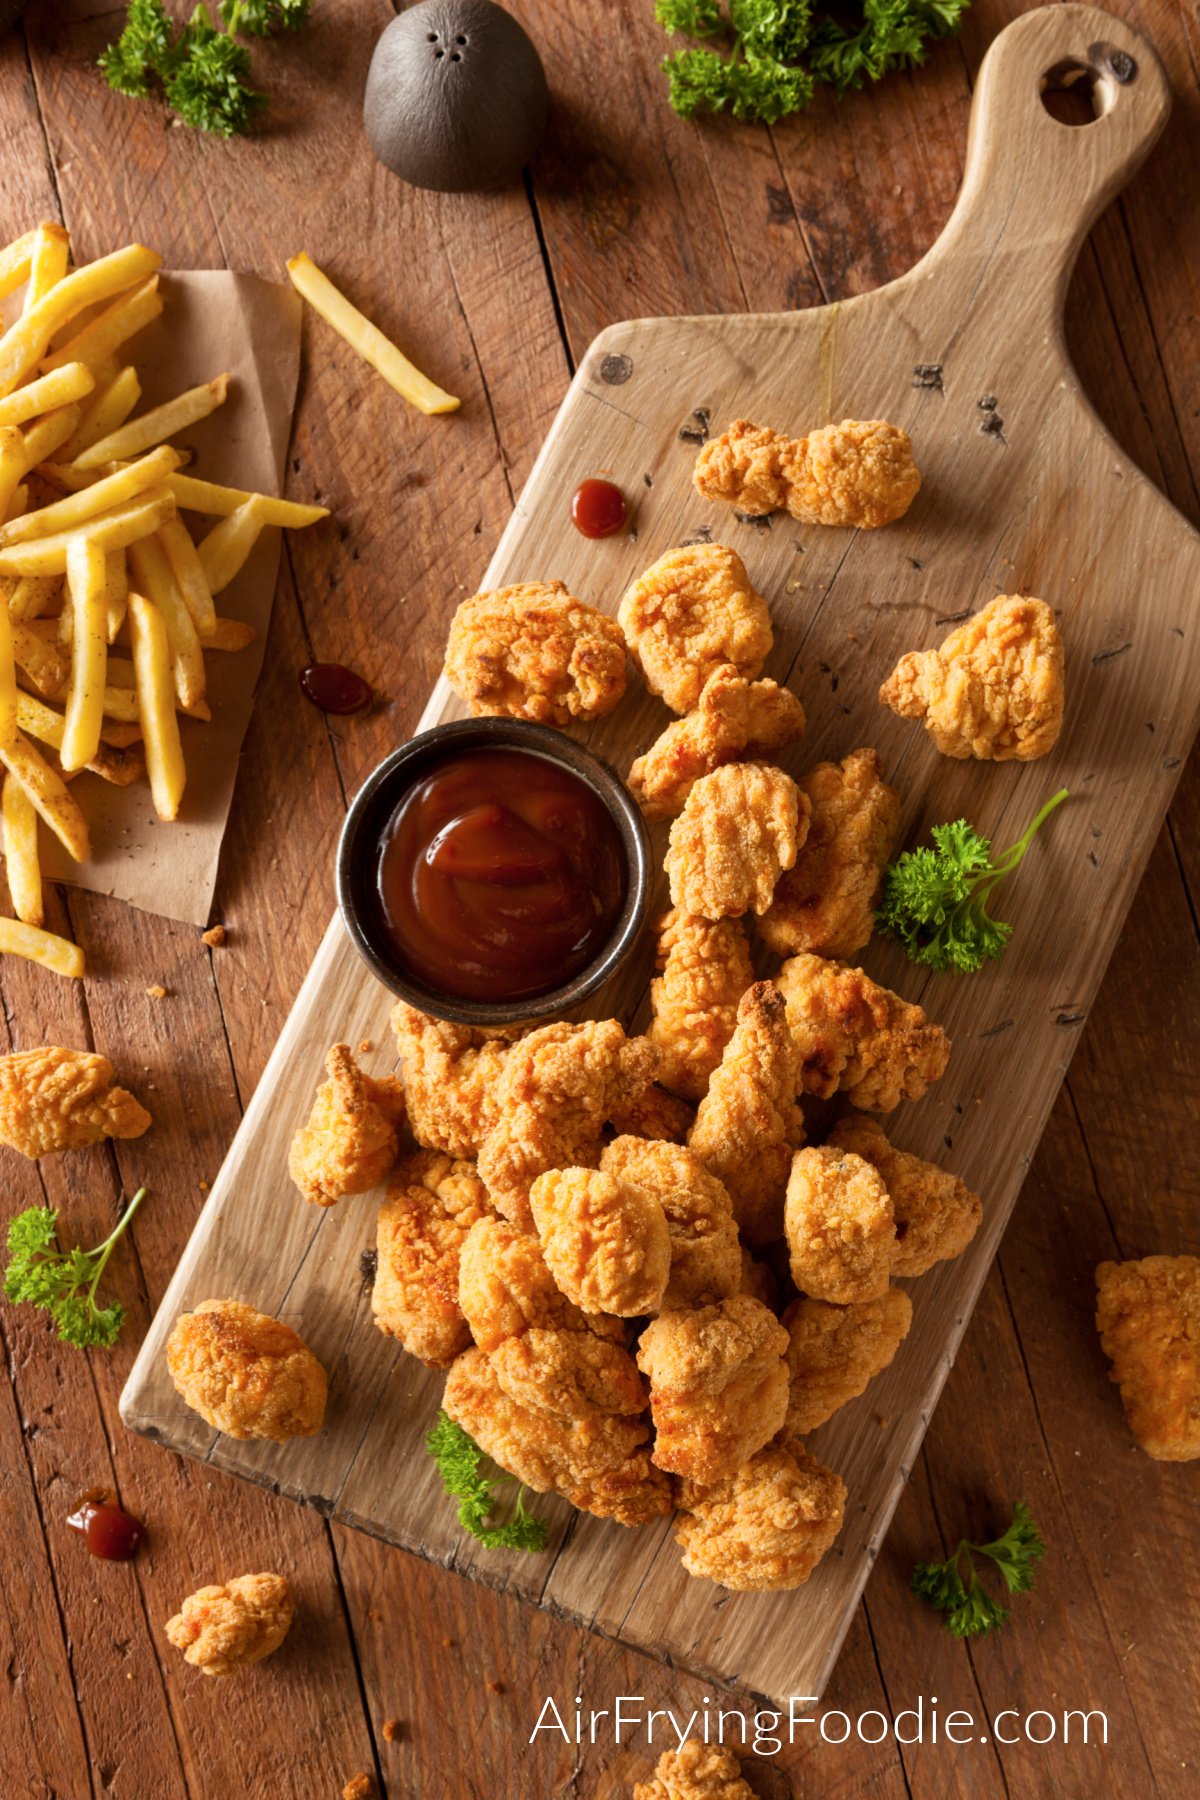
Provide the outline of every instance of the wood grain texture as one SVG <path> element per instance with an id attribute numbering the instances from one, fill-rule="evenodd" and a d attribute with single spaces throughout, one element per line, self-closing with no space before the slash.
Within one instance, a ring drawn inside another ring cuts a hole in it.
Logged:
<path id="1" fill-rule="evenodd" d="M 1151 146 L 1166 117 L 1166 91 L 1153 51 L 1118 21 L 1079 6 L 1027 16 L 989 53 L 977 88 L 962 196 L 940 241 L 912 272 L 887 288 L 805 314 L 636 322 L 609 328 L 589 350 L 486 576 L 485 584 L 555 575 L 609 608 L 643 563 L 701 526 L 737 545 L 773 606 L 777 645 L 768 672 L 791 679 L 810 713 L 805 761 L 877 742 L 905 797 L 910 830 L 965 810 L 999 842 L 1014 836 L 1045 794 L 1064 783 L 1078 796 L 1035 856 L 1038 873 L 1008 902 L 1018 933 L 1002 968 L 971 984 L 915 978 L 893 951 L 875 946 L 866 964 L 946 1023 L 957 1049 L 941 1089 L 896 1121 L 905 1146 L 949 1160 L 987 1199 L 985 1226 L 966 1258 L 917 1284 L 915 1328 L 894 1368 L 812 1440 L 851 1488 L 847 1522 L 838 1545 L 801 1595 L 725 1599 L 682 1573 L 667 1529 L 630 1536 L 586 1518 L 566 1519 L 545 1558 L 478 1557 L 454 1530 L 419 1443 L 441 1384 L 374 1336 L 357 1278 L 363 1211 L 307 1217 L 288 1192 L 284 1155 L 332 1037 L 384 1039 L 387 999 L 363 977 L 335 922 L 326 936 L 122 1398 L 127 1423 L 370 1531 L 653 1652 L 768 1695 L 820 1693 L 938 1395 L 1195 732 L 1198 666 L 1194 649 L 1200 541 L 1100 427 L 1064 354 L 1060 314 L 1073 261 L 1091 222 Z M 900 650 L 938 641 L 948 618 L 1016 589 L 1044 594 L 1059 608 L 1068 649 L 1068 722 L 1055 755 L 1034 766 L 980 770 L 939 761 L 920 734 L 879 713 L 874 690 Z M 720 422 L 739 413 L 799 429 L 845 415 L 891 417 L 911 429 L 926 482 L 903 524 L 871 535 L 746 526 L 701 505 L 689 487 L 692 450 L 677 434 L 697 406 Z M 162 1362 L 162 1340 L 182 1306 L 232 1292 L 296 1323 L 333 1375 L 328 1427 L 316 1441 L 281 1448 L 217 1440 L 176 1401 Z M 569 536 L 565 500 L 584 468 L 611 471 L 641 497 L 632 538 L 594 547 Z M 1070 57 L 1103 68 L 1112 49 L 1135 56 L 1136 80 L 1101 79 L 1102 116 L 1081 131 L 1059 124 L 1040 106 L 1038 78 Z M 645 699 L 628 703 L 589 740 L 621 765 L 659 729 L 660 711 Z M 646 976 L 644 960 L 596 1004 L 636 1022 Z M 454 715 L 439 684 L 422 722 Z M 917 364 L 941 366 L 941 391 L 916 383 Z M 633 365 L 619 385 L 604 379 L 605 356 Z M 1003 431 L 984 430 L 983 396 L 994 396 Z"/>

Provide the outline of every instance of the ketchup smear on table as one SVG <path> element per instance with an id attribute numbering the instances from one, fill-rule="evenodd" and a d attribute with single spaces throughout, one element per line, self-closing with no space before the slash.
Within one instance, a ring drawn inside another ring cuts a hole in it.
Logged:
<path id="1" fill-rule="evenodd" d="M 571 503 L 571 520 L 576 527 L 585 537 L 597 539 L 614 535 L 622 529 L 628 519 L 628 506 L 621 489 L 605 479 L 589 478 L 582 481 L 574 492 Z"/>
<path id="2" fill-rule="evenodd" d="M 328 714 L 345 715 L 363 710 L 371 703 L 373 696 L 371 687 L 361 675 L 345 666 L 334 663 L 315 663 L 302 668 L 298 678 L 303 696 L 320 710 Z"/>
<path id="3" fill-rule="evenodd" d="M 145 1535 L 142 1523 L 122 1508 L 106 1490 L 95 1489 L 82 1496 L 75 1511 L 67 1517 L 67 1525 L 83 1534 L 89 1553 L 104 1560 L 128 1561 L 135 1555 Z"/>
<path id="4" fill-rule="evenodd" d="M 536 997 L 569 981 L 595 959 L 610 937 L 624 903 L 629 873 L 619 832 L 601 799 L 581 776 L 547 758 L 520 749 L 496 747 L 452 753 L 421 776 L 398 805 L 382 835 L 376 865 L 376 888 L 385 929 L 401 965 L 428 987 L 462 999 L 502 1001 Z"/>

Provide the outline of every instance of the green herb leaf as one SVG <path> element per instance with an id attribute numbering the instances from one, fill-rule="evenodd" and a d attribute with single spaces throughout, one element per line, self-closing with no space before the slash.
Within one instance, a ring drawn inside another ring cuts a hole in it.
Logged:
<path id="1" fill-rule="evenodd" d="M 260 37 L 269 37 L 282 30 L 296 29 L 306 22 L 310 9 L 310 0 L 219 0 L 218 12 L 229 33 L 240 31 Z"/>
<path id="2" fill-rule="evenodd" d="M 218 12 L 227 29 L 219 30 L 202 0 L 184 25 L 171 20 L 160 0 L 130 0 L 121 37 L 102 54 L 98 63 L 112 89 L 137 98 L 149 98 L 155 79 L 169 104 L 187 126 L 228 138 L 246 132 L 267 102 L 266 96 L 251 84 L 250 52 L 235 39 L 237 30 L 262 38 L 300 27 L 309 16 L 310 0 L 219 0 Z"/>
<path id="3" fill-rule="evenodd" d="M 99 1283 L 113 1250 L 147 1192 L 143 1187 L 135 1194 L 110 1237 L 90 1252 L 75 1246 L 63 1252 L 57 1243 L 57 1213 L 52 1209 L 32 1207 L 12 1218 L 7 1235 L 9 1258 L 3 1285 L 8 1300 L 40 1307 L 51 1313 L 60 1340 L 81 1347 L 92 1345 L 111 1346 L 119 1336 L 125 1315 L 119 1303 L 100 1306 L 96 1297 Z"/>
<path id="4" fill-rule="evenodd" d="M 255 115 L 266 103 L 266 96 L 249 86 L 250 62 L 249 52 L 226 33 L 216 30 L 204 3 L 197 6 L 181 40 L 186 51 L 163 81 L 167 101 L 189 127 L 228 137 L 246 132 Z"/>
<path id="5" fill-rule="evenodd" d="M 489 1549 L 508 1548 L 530 1552 L 544 1549 L 548 1535 L 547 1523 L 524 1510 L 524 1488 L 519 1489 L 512 1517 L 501 1524 L 488 1524 L 496 1508 L 495 1486 L 510 1483 L 515 1479 L 498 1470 L 466 1432 L 443 1411 L 426 1437 L 426 1448 L 438 1467 L 445 1491 L 457 1501 L 459 1524 Z"/>
<path id="6" fill-rule="evenodd" d="M 978 1555 L 989 1559 L 999 1568 L 1009 1592 L 1026 1592 L 1033 1586 L 1035 1565 L 1046 1555 L 1046 1548 L 1025 1502 L 1016 1502 L 1012 1521 L 1004 1535 L 988 1544 L 978 1544 L 963 1539 L 945 1563 L 917 1563 L 910 1578 L 913 1591 L 944 1616 L 947 1627 L 958 1638 L 979 1636 L 1006 1623 L 1009 1611 L 989 1594 L 979 1577 L 974 1560 Z M 959 1565 L 965 1563 L 968 1578 L 965 1584 Z"/>

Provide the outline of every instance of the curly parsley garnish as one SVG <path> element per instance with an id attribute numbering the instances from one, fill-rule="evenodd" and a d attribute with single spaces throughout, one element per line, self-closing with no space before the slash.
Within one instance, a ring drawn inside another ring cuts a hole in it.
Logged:
<path id="1" fill-rule="evenodd" d="M 932 828 L 933 847 L 921 847 L 904 853 L 886 872 L 882 905 L 875 920 L 881 932 L 899 939 L 911 961 L 939 970 L 966 973 L 977 971 L 987 959 L 1000 960 L 1013 931 L 1011 924 L 993 918 L 987 911 L 987 903 L 996 885 L 1017 868 L 1043 822 L 1069 795 L 1062 788 L 1040 809 L 1021 838 L 993 862 L 990 842 L 963 819 Z"/>
<path id="2" fill-rule="evenodd" d="M 1046 1548 L 1025 1502 L 1016 1502 L 1012 1522 L 1001 1538 L 981 1545 L 963 1539 L 945 1563 L 917 1563 L 910 1578 L 913 1591 L 945 1616 L 945 1624 L 954 1636 L 964 1638 L 980 1635 L 1004 1624 L 1010 1614 L 983 1586 L 975 1565 L 975 1557 L 988 1558 L 999 1570 L 1009 1593 L 1024 1593 L 1033 1586 L 1035 1565 L 1046 1555 Z M 965 1584 L 960 1566 L 964 1561 L 967 1578 Z"/>
<path id="3" fill-rule="evenodd" d="M 61 1341 L 83 1348 L 90 1345 L 111 1346 L 121 1334 L 125 1311 L 117 1301 L 103 1307 L 97 1304 L 97 1290 L 109 1258 L 148 1190 L 139 1188 L 109 1238 L 90 1252 L 77 1247 L 62 1251 L 57 1241 L 57 1213 L 53 1209 L 32 1207 L 12 1218 L 8 1231 L 9 1260 L 4 1281 L 4 1293 L 10 1301 L 33 1304 L 50 1312 Z"/>
<path id="4" fill-rule="evenodd" d="M 515 1478 L 501 1472 L 482 1473 L 495 1467 L 467 1433 L 443 1411 L 426 1437 L 426 1448 L 436 1463 L 446 1492 L 458 1502 L 458 1523 L 488 1549 L 544 1550 L 549 1532 L 547 1522 L 524 1511 L 524 1487 L 519 1488 L 513 1516 L 502 1524 L 488 1524 L 497 1507 L 493 1487 L 513 1482 Z"/>
<path id="5" fill-rule="evenodd" d="M 670 104 L 687 118 L 700 110 L 731 111 L 736 118 L 772 123 L 807 106 L 817 83 L 831 83 L 839 95 L 899 68 L 921 64 L 927 43 L 954 32 L 971 0 L 862 0 L 862 5 L 822 6 L 805 0 L 697 0 L 655 0 L 656 19 L 669 33 L 704 39 L 720 37 L 730 43 L 729 55 L 710 47 L 681 50 L 668 57 L 661 66 L 668 77 Z"/>
<path id="6" fill-rule="evenodd" d="M 101 55 L 98 63 L 110 87 L 131 97 L 148 98 L 156 79 L 167 102 L 187 126 L 226 137 L 244 133 L 267 102 L 265 95 L 250 84 L 250 53 L 235 39 L 238 32 L 260 37 L 300 26 L 308 16 L 310 0 L 221 0 L 217 10 L 226 30 L 217 29 L 206 4 L 198 4 L 187 21 L 178 25 L 167 13 L 161 0 L 130 0 L 122 36 Z"/>

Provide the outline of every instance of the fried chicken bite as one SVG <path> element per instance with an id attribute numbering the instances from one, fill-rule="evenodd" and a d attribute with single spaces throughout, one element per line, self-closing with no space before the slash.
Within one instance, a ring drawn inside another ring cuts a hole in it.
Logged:
<path id="1" fill-rule="evenodd" d="M 741 1249 L 729 1194 L 720 1181 L 707 1172 L 693 1152 L 679 1145 L 626 1135 L 618 1137 L 602 1152 L 600 1169 L 653 1195 L 665 1213 L 670 1242 L 670 1264 L 667 1285 L 660 1302 L 660 1310 L 710 1304 L 738 1291 L 742 1274 Z"/>
<path id="2" fill-rule="evenodd" d="M 612 1174 L 587 1168 L 567 1168 L 543 1173 L 531 1185 L 530 1204 L 546 1264 L 561 1291 L 585 1312 L 633 1317 L 655 1312 L 661 1305 L 670 1269 L 671 1245 L 664 1208 L 652 1193 Z"/>
<path id="3" fill-rule="evenodd" d="M 727 1187 L 742 1237 L 750 1247 L 760 1247 L 782 1236 L 784 1196 L 793 1152 L 803 1140 L 803 1119 L 795 1098 L 798 1088 L 796 1058 L 786 1006 L 774 984 L 760 981 L 749 988 L 738 1005 L 737 1025 L 697 1112 L 688 1145 L 704 1167 Z"/>
<path id="4" fill-rule="evenodd" d="M 665 864 L 673 905 L 708 919 L 739 917 L 750 910 L 760 915 L 767 911 L 781 872 L 792 867 L 808 830 L 808 803 L 786 772 L 762 763 L 728 764 L 695 781 L 682 812 L 671 827 Z"/>
<path id="5" fill-rule="evenodd" d="M 462 1248 L 459 1263 L 458 1302 L 476 1344 L 487 1352 L 533 1328 L 586 1331 L 623 1341 L 624 1329 L 620 1320 L 584 1313 L 561 1292 L 546 1265 L 539 1240 L 533 1232 L 524 1232 L 503 1218 L 485 1217 L 472 1224 Z"/>
<path id="6" fill-rule="evenodd" d="M 544 1410 L 563 1420 L 585 1420 L 597 1414 L 625 1417 L 639 1416 L 646 1411 L 647 1394 L 633 1359 L 623 1345 L 585 1331 L 533 1327 L 521 1336 L 504 1340 L 491 1354 L 491 1364 L 502 1391 L 525 1408 Z"/>
<path id="7" fill-rule="evenodd" d="M 707 1484 L 734 1472 L 781 1429 L 786 1414 L 789 1376 L 784 1358 L 789 1336 L 771 1311 L 750 1296 L 734 1294 L 710 1306 L 667 1310 L 645 1328 L 638 1347 L 637 1365 L 649 1379 L 651 1413 L 656 1433 L 653 1460 L 659 1467 Z"/>
<path id="8" fill-rule="evenodd" d="M 520 584 L 474 595 L 458 606 L 448 636 L 445 667 L 446 679 L 476 715 L 503 715 L 561 727 L 573 719 L 596 719 L 612 711 L 625 692 L 626 672 L 623 632 L 613 619 L 573 597 L 561 581 Z"/>
<path id="9" fill-rule="evenodd" d="M 442 1408 L 495 1462 L 535 1492 L 557 1492 L 580 1509 L 632 1526 L 645 1524 L 672 1511 L 673 1496 L 670 1478 L 651 1463 L 648 1445 L 649 1427 L 643 1414 L 635 1417 L 591 1411 L 583 1418 L 564 1418 L 542 1407 L 528 1407 L 504 1392 L 488 1354 L 476 1347 L 460 1356 L 449 1370 Z"/>
<path id="10" fill-rule="evenodd" d="M 225 1583 L 203 1587 L 183 1599 L 179 1612 L 165 1624 L 167 1639 L 184 1654 L 185 1661 L 212 1677 L 228 1676 L 264 1659 L 278 1649 L 292 1624 L 294 1609 L 289 1583 L 282 1575 L 263 1573 L 234 1578 Z"/>
<path id="11" fill-rule="evenodd" d="M 377 1226 L 377 1267 L 372 1293 L 372 1310 L 377 1327 L 386 1335 L 397 1338 L 407 1352 L 432 1367 L 447 1367 L 472 1339 L 458 1299 L 460 1257 L 470 1229 L 478 1220 L 495 1218 L 484 1187 L 472 1164 L 424 1149 L 403 1160 L 395 1170 Z"/>
<path id="12" fill-rule="evenodd" d="M 793 1279 L 803 1294 L 840 1305 L 871 1301 L 885 1294 L 897 1252 L 895 1221 L 891 1200 L 880 1174 L 861 1157 L 832 1146 L 804 1148 L 795 1155 L 788 1183 L 784 1222 Z"/>
<path id="13" fill-rule="evenodd" d="M 883 420 L 856 421 L 847 419 L 794 439 L 740 419 L 701 449 L 694 470 L 694 486 L 703 497 L 732 503 L 742 513 L 759 517 L 783 509 L 801 523 L 874 529 L 903 517 L 919 490 L 921 480 L 907 432 Z"/>
<path id="14" fill-rule="evenodd" d="M 499 1115 L 499 1084 L 512 1039 L 520 1034 L 520 1027 L 496 1035 L 432 1017 L 399 1000 L 390 1014 L 400 1056 L 410 1125 L 418 1144 L 458 1159 L 474 1158 Z"/>
<path id="15" fill-rule="evenodd" d="M 890 1143 L 882 1127 L 873 1119 L 852 1116 L 839 1121 L 828 1138 L 828 1145 L 854 1153 L 872 1165 L 881 1176 L 892 1203 L 898 1243 L 891 1274 L 904 1279 L 924 1274 L 939 1261 L 959 1256 L 973 1239 L 982 1218 L 982 1201 L 960 1178 L 911 1153 L 899 1150 Z"/>
<path id="16" fill-rule="evenodd" d="M 847 1490 L 841 1478 L 808 1454 L 796 1439 L 785 1439 L 764 1448 L 734 1472 L 710 1484 L 682 1481 L 674 1530 L 688 1572 L 734 1590 L 792 1589 L 804 1583 L 835 1539 L 842 1525 Z"/>
<path id="17" fill-rule="evenodd" d="M 692 1101 L 700 1100 L 735 1028 L 738 1002 L 755 979 L 744 929 L 738 920 L 729 918 L 713 921 L 674 908 L 656 921 L 658 977 L 651 982 L 650 993 L 653 1017 L 645 1035 L 660 1055 L 659 1079 L 665 1088 Z"/>
<path id="18" fill-rule="evenodd" d="M 785 961 L 775 980 L 785 999 L 799 1066 L 799 1084 L 803 1091 L 826 1099 L 841 1090 L 854 1107 L 868 1111 L 892 1111 L 902 1099 L 917 1100 L 944 1073 L 952 1045 L 941 1027 L 930 1023 L 922 1008 L 874 982 L 862 970 L 830 962 L 804 952 Z"/>
<path id="19" fill-rule="evenodd" d="M 772 1271 L 767 1264 L 756 1259 L 743 1247 L 741 1254 L 741 1274 L 736 1292 L 754 1297 L 773 1311 L 778 1311 L 778 1284 Z"/>
<path id="20" fill-rule="evenodd" d="M 821 763 L 798 782 L 799 790 L 809 803 L 808 831 L 793 867 L 781 875 L 769 907 L 757 924 L 762 941 L 781 956 L 807 951 L 832 959 L 846 959 L 861 949 L 872 935 L 876 897 L 900 827 L 900 796 L 883 779 L 883 764 L 874 749 L 859 749 L 838 763 Z"/>
<path id="21" fill-rule="evenodd" d="M 948 635 L 938 649 L 905 654 L 880 689 L 879 700 L 903 718 L 922 720 L 941 754 L 960 759 L 1032 761 L 1049 753 L 1060 735 L 1064 709 L 1063 644 L 1051 607 L 1038 598 L 999 595 Z"/>
<path id="22" fill-rule="evenodd" d="M 647 1087 L 657 1074 L 657 1054 L 644 1039 L 627 1039 L 618 1020 L 589 1021 L 579 1024 L 556 1022 L 533 1031 L 511 1046 L 497 1090 L 497 1117 L 480 1150 L 478 1168 L 496 1208 L 523 1228 L 530 1227 L 529 1192 L 535 1177 L 550 1170 L 584 1166 L 594 1168 L 600 1159 L 602 1126 Z"/>
<path id="23" fill-rule="evenodd" d="M 680 813 L 697 779 L 732 761 L 771 759 L 802 735 L 806 716 L 800 702 L 790 690 L 770 680 L 748 681 L 733 665 L 719 665 L 706 681 L 693 711 L 670 724 L 646 753 L 634 760 L 627 783 L 648 819 L 668 818 Z"/>
<path id="24" fill-rule="evenodd" d="M 872 1379 L 890 1365 L 910 1328 L 912 1304 L 904 1290 L 891 1286 L 874 1299 L 841 1307 L 802 1295 L 785 1310 L 780 1321 L 790 1334 L 786 1359 L 791 1379 L 785 1432 L 800 1438 L 821 1425 L 846 1403 L 861 1394 Z"/>
<path id="25" fill-rule="evenodd" d="M 132 1139 L 140 1137 L 152 1124 L 151 1114 L 125 1089 L 111 1086 L 114 1067 L 103 1055 L 53 1046 L 46 1046 L 0 1057 L 0 1140 L 31 1160 L 63 1150 L 86 1147 L 109 1138 Z"/>
<path id="26" fill-rule="evenodd" d="M 1112 1363 L 1110 1379 L 1119 1385 L 1125 1416 L 1134 1437 L 1145 1452 L 1156 1460 L 1181 1461 L 1200 1459 L 1200 1257 L 1155 1255 L 1138 1260 L 1102 1263 L 1096 1268 L 1097 1296 L 1096 1324 L 1103 1350 Z"/>
<path id="27" fill-rule="evenodd" d="M 341 1197 L 366 1192 L 382 1183 L 396 1158 L 405 1111 L 404 1089 L 396 1078 L 374 1079 L 361 1072 L 347 1043 L 333 1044 L 326 1056 L 327 1081 L 318 1088 L 308 1123 L 296 1131 L 289 1149 L 288 1168 L 291 1179 L 307 1201 L 323 1207 L 335 1204 Z"/>
<path id="28" fill-rule="evenodd" d="M 677 1750 L 668 1750 L 661 1755 L 651 1780 L 634 1785 L 632 1800 L 755 1800 L 753 1791 L 741 1777 L 738 1759 L 727 1747 L 690 1738 Z"/>
<path id="29" fill-rule="evenodd" d="M 171 1377 L 181 1398 L 213 1428 L 236 1440 L 263 1439 L 279 1442 L 315 1434 L 322 1426 L 327 1392 L 326 1371 L 296 1331 L 287 1324 L 235 1300 L 207 1300 L 178 1317 L 167 1341 L 166 1356 Z"/>
<path id="30" fill-rule="evenodd" d="M 749 681 L 758 676 L 774 639 L 766 602 L 751 584 L 740 555 L 726 545 L 701 543 L 669 550 L 628 588 L 618 608 L 618 619 L 630 651 L 639 662 L 649 688 L 679 715 L 696 706 L 707 680 L 724 665 Z"/>
<path id="31" fill-rule="evenodd" d="M 617 1134 L 676 1144 L 684 1144 L 695 1118 L 695 1109 L 684 1100 L 657 1083 L 651 1083 L 642 1091 L 614 1107 L 608 1123 Z"/>

